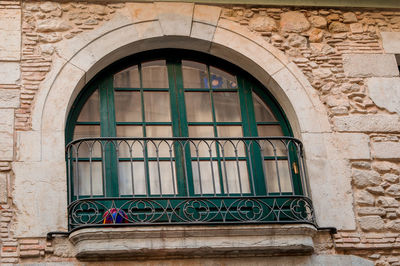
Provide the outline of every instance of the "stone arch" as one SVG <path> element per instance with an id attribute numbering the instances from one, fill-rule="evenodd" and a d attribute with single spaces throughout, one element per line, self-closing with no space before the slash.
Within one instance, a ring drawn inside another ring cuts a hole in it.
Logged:
<path id="1" fill-rule="evenodd" d="M 338 225 L 345 228 L 353 227 L 352 223 L 341 222 L 343 215 L 353 216 L 352 199 L 345 200 L 350 203 L 341 209 L 339 214 L 332 214 L 325 211 L 332 209 L 327 201 L 345 194 L 351 187 L 344 189 L 339 180 L 338 188 L 320 189 L 327 180 L 320 175 L 328 171 L 324 160 L 329 156 L 324 143 L 327 134 L 331 132 L 326 110 L 306 78 L 293 62 L 289 61 L 284 54 L 260 37 L 255 35 L 246 28 L 220 17 L 221 8 L 217 7 L 191 4 L 152 3 L 129 5 L 118 16 L 94 30 L 77 36 L 73 39 L 61 42 L 56 48 L 59 57 L 54 59 L 52 69 L 43 83 L 37 96 L 32 115 L 32 130 L 39 135 L 41 145 L 40 150 L 41 155 L 38 161 L 47 162 L 55 162 L 59 168 L 64 164 L 64 130 L 68 113 L 72 103 L 83 86 L 103 68 L 119 59 L 138 52 L 160 48 L 181 48 L 205 52 L 224 59 L 243 68 L 255 77 L 269 89 L 283 108 L 293 128 L 296 137 L 302 139 L 305 144 L 313 197 L 320 226 Z M 37 231 L 41 233 L 65 226 L 51 224 L 38 226 Z M 65 184 L 58 182 L 53 189 L 65 192 Z M 61 215 L 66 211 L 58 210 Z M 317 143 L 312 142 L 317 137 Z"/>

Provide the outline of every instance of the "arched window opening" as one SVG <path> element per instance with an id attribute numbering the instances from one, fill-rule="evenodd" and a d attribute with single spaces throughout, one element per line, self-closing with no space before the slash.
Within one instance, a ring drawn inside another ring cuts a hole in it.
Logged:
<path id="1" fill-rule="evenodd" d="M 67 168 L 68 172 L 70 229 L 84 225 L 116 224 L 179 223 L 286 222 L 314 222 L 304 166 L 301 142 L 292 137 L 290 126 L 278 104 L 263 86 L 241 69 L 211 56 L 182 50 L 159 50 L 140 54 L 123 60 L 107 68 L 88 84 L 74 104 L 69 117 L 66 131 L 67 141 Z"/>

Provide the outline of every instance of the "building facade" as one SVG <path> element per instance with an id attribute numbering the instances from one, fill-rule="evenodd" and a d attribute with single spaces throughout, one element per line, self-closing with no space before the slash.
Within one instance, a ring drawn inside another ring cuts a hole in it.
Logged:
<path id="1" fill-rule="evenodd" d="M 0 232 L 1 264 L 76 265 L 144 264 L 182 265 L 186 264 L 239 265 L 400 265 L 400 8 L 395 1 L 349 1 L 345 4 L 327 0 L 314 7 L 306 1 L 301 5 L 296 1 L 193 1 L 175 2 L 153 1 L 9 1 L 0 1 Z"/>

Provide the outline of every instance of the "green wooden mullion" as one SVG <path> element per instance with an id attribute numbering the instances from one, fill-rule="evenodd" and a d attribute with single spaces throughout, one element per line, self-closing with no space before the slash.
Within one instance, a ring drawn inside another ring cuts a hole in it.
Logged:
<path id="1" fill-rule="evenodd" d="M 272 122 L 272 121 L 270 122 L 256 122 L 256 125 L 281 125 L 281 122 L 278 121 L 274 122 L 276 121 Z"/>
<path id="2" fill-rule="evenodd" d="M 170 125 L 168 126 L 172 125 L 172 122 L 116 122 L 116 125 L 134 125 L 138 126 L 149 125 Z"/>
<path id="3" fill-rule="evenodd" d="M 160 91 L 165 92 L 170 90 L 167 88 L 114 88 L 115 91 L 142 91 L 140 90 L 147 91 L 152 91 L 152 92 L 156 91 Z"/>
<path id="4" fill-rule="evenodd" d="M 170 91 L 171 117 L 172 122 L 173 136 L 179 136 L 188 137 L 188 129 L 186 117 L 182 72 L 180 61 L 168 58 L 166 62 L 167 64 L 168 78 Z M 176 176 L 178 195 L 181 196 L 185 196 L 194 195 L 194 189 L 193 185 L 191 163 L 189 159 L 191 155 L 190 154 L 189 145 L 183 151 L 182 148 L 178 143 L 174 143 L 176 162 L 175 160 L 176 169 Z M 185 157 L 187 161 L 183 161 Z"/>
<path id="5" fill-rule="evenodd" d="M 77 122 L 74 124 L 79 125 L 100 125 L 101 124 L 100 120 L 99 122 L 94 122 L 90 121 L 92 122 Z"/>
<path id="6" fill-rule="evenodd" d="M 101 132 L 101 136 L 104 137 L 116 136 L 115 115 L 113 91 L 113 76 L 109 75 L 101 81 L 99 85 L 100 101 Z M 118 190 L 118 166 L 116 158 L 116 152 L 113 144 L 109 143 L 105 146 L 105 185 L 105 196 L 112 197 L 119 196 Z"/>
<path id="7" fill-rule="evenodd" d="M 142 122 L 142 131 L 143 137 L 147 137 L 146 126 L 146 121 L 144 103 L 143 83 L 142 76 L 142 64 L 138 63 L 139 80 L 140 84 L 140 92 L 141 102 Z M 146 195 L 149 196 L 151 191 L 150 183 L 149 166 L 147 158 L 148 158 L 148 152 L 147 145 L 145 145 L 144 148 L 144 157 L 145 155 L 144 162 L 145 175 L 146 191 Z"/>
<path id="8" fill-rule="evenodd" d="M 224 186 L 224 178 L 226 169 L 222 167 L 223 162 L 221 159 L 220 149 L 219 145 L 215 144 L 216 148 L 216 151 L 218 159 L 217 161 L 218 173 L 220 188 L 221 195 L 226 195 L 228 191 L 226 189 Z M 207 64 L 206 66 L 209 90 L 208 88 L 209 95 L 210 93 L 212 112 L 212 124 L 214 132 L 214 136 L 218 138 L 218 131 L 216 123 L 216 117 L 214 105 L 213 92 L 212 88 L 210 70 L 210 66 Z M 226 184 L 228 187 L 228 180 L 226 180 Z"/>
<path id="9" fill-rule="evenodd" d="M 188 125 L 198 125 L 215 126 L 242 126 L 242 122 L 188 122 Z M 214 110 L 213 111 L 214 113 Z M 216 135 L 217 137 L 217 134 Z"/>
<path id="10" fill-rule="evenodd" d="M 209 92 L 210 90 L 214 92 L 236 92 L 239 90 L 235 89 L 219 89 L 221 88 L 216 89 L 200 88 L 184 88 L 185 92 Z"/>
<path id="11" fill-rule="evenodd" d="M 78 159 L 78 163 L 79 161 L 88 162 L 91 160 L 93 162 L 101 162 L 102 160 L 102 158 L 100 157 L 91 158 L 91 159 L 87 157 L 79 157 Z M 70 160 L 76 162 L 76 159 L 72 159 Z"/>
<path id="12" fill-rule="evenodd" d="M 157 91 L 155 92 L 159 91 L 164 92 L 169 92 L 169 88 L 142 88 L 143 91 L 153 91 L 151 92 Z"/>
<path id="13" fill-rule="evenodd" d="M 139 91 L 142 89 L 138 88 L 134 88 L 120 87 L 115 87 L 114 90 L 117 91 Z"/>
<path id="14" fill-rule="evenodd" d="M 246 129 L 245 136 L 258 136 L 257 131 L 257 127 L 254 108 L 252 93 L 252 84 L 238 76 L 238 83 L 241 105 L 242 112 L 242 116 L 247 117 L 243 120 L 244 124 L 244 129 Z M 255 191 L 252 192 L 256 195 L 265 195 L 267 191 L 264 178 L 263 162 L 261 159 L 261 151 L 259 147 L 253 146 L 250 150 L 250 158 L 247 158 L 248 170 L 250 170 L 250 161 L 253 174 L 253 180 L 249 180 L 254 183 Z M 249 172 L 249 176 L 251 176 L 250 171 Z"/>
<path id="15" fill-rule="evenodd" d="M 148 160 L 146 161 L 158 161 L 156 160 L 165 161 L 170 161 L 170 158 L 168 157 L 158 157 L 160 158 L 154 157 L 145 158 Z M 123 157 L 124 158 L 119 158 L 119 161 L 131 161 L 131 158 Z M 132 161 L 139 161 L 143 162 L 145 160 L 142 158 L 132 158 Z M 173 161 L 176 161 L 174 160 L 176 159 L 172 158 Z"/>

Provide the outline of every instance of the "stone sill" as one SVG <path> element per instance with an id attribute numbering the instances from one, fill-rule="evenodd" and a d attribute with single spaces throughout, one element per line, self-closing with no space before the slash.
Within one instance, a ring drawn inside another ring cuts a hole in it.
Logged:
<path id="1" fill-rule="evenodd" d="M 70 234 L 69 239 L 75 246 L 76 257 L 81 260 L 125 259 L 134 257 L 138 259 L 180 258 L 248 256 L 305 255 L 313 254 L 314 247 L 312 238 L 316 232 L 315 227 L 307 224 L 294 224 L 292 225 L 235 225 L 207 226 L 143 226 L 111 228 L 88 228 L 78 230 Z"/>

